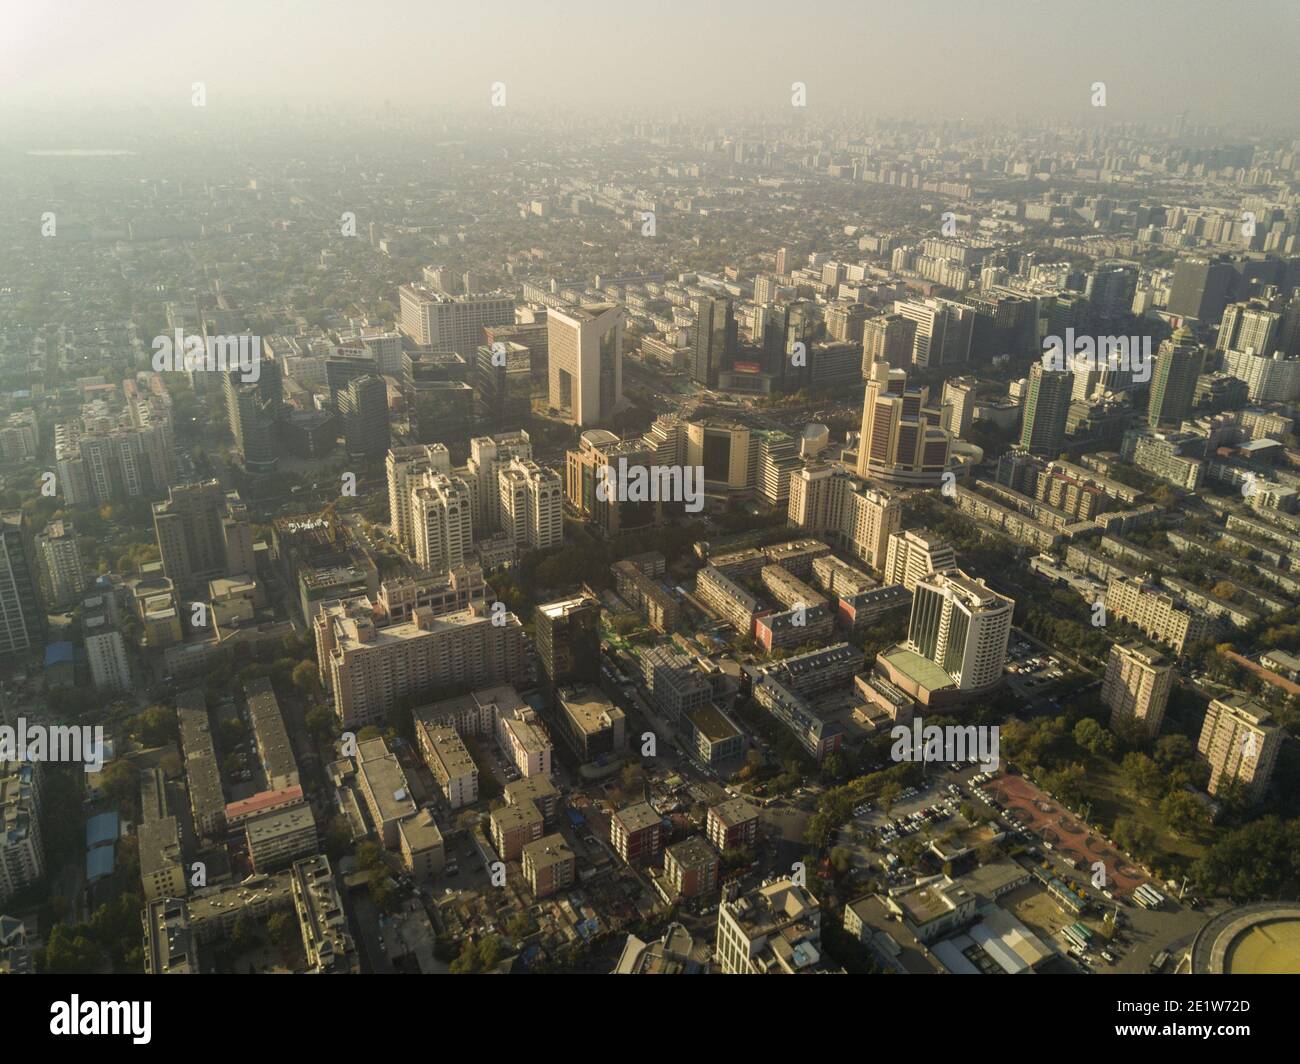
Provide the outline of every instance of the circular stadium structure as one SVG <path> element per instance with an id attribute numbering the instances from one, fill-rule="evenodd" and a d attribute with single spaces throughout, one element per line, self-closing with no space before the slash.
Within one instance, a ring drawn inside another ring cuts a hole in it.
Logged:
<path id="1" fill-rule="evenodd" d="M 1300 903 L 1278 902 L 1263 902 L 1232 909 L 1211 919 L 1198 933 L 1193 942 L 1191 954 L 1191 974 L 1300 974 Z"/>

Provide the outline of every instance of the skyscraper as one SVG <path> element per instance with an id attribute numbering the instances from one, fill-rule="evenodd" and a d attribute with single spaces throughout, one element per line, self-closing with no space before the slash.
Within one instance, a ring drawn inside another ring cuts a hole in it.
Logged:
<path id="1" fill-rule="evenodd" d="M 36 554 L 46 603 L 50 608 L 71 605 L 85 588 L 86 582 L 78 547 L 76 532 L 71 522 L 61 520 L 50 523 L 36 539 Z"/>
<path id="2" fill-rule="evenodd" d="M 385 455 L 389 448 L 390 432 L 387 385 L 383 377 L 374 374 L 354 378 L 338 395 L 338 404 L 343 423 L 346 450 L 350 458 L 376 459 Z"/>
<path id="3" fill-rule="evenodd" d="M 244 468 L 251 473 L 268 473 L 274 470 L 279 461 L 278 428 L 282 410 L 282 390 L 279 362 L 265 358 L 260 364 L 260 375 L 256 382 L 245 382 L 238 371 L 225 374 L 225 383 L 228 419 L 236 450 L 242 457 Z"/>
<path id="4" fill-rule="evenodd" d="M 0 656 L 38 649 L 45 644 L 45 616 L 41 598 L 29 519 L 24 511 L 14 510 L 0 514 Z"/>
<path id="5" fill-rule="evenodd" d="M 975 312 L 971 306 L 945 299 L 932 297 L 922 300 L 896 301 L 894 311 L 915 323 L 916 329 L 911 362 L 918 367 L 933 368 L 962 363 L 969 361 Z"/>
<path id="6" fill-rule="evenodd" d="M 462 478 L 429 472 L 422 483 L 418 483 L 411 490 L 412 532 L 416 561 L 424 569 L 436 572 L 445 572 L 462 565 L 472 549 L 473 538 L 472 503 L 468 489 Z"/>
<path id="7" fill-rule="evenodd" d="M 1035 454 L 1045 454 L 1054 457 L 1061 451 L 1065 437 L 1065 426 L 1071 400 L 1073 376 L 1069 370 L 1048 370 L 1040 363 L 1034 363 L 1029 372 L 1023 416 L 1020 446 Z"/>
<path id="8" fill-rule="evenodd" d="M 939 412 L 927 407 L 928 389 L 907 388 L 906 371 L 893 369 L 884 361 L 873 365 L 865 392 L 856 475 L 904 485 L 931 485 L 939 483 L 949 464 L 950 435 L 939 426 Z"/>
<path id="9" fill-rule="evenodd" d="M 622 400 L 622 362 L 623 312 L 618 304 L 610 302 L 550 309 L 548 316 L 549 378 L 548 403 L 562 419 L 582 427 L 592 426 L 610 417 Z"/>
<path id="10" fill-rule="evenodd" d="M 548 686 L 553 690 L 557 687 L 572 684 L 598 684 L 600 676 L 600 633 L 599 626 L 600 606 L 597 600 L 584 593 L 570 598 L 541 604 L 536 607 L 536 646 Z"/>
<path id="11" fill-rule="evenodd" d="M 1013 603 L 989 590 L 983 583 L 953 569 L 924 578 L 915 585 L 907 648 L 936 664 L 951 678 L 957 689 L 964 692 L 992 687 L 1001 681 L 1012 619 Z"/>
<path id="12" fill-rule="evenodd" d="M 154 504 L 152 509 L 156 536 L 165 574 L 179 590 L 215 577 L 254 573 L 255 568 L 252 547 L 252 535 L 245 507 L 237 492 L 226 493 L 217 479 L 205 482 L 171 487 L 167 501 Z"/>
<path id="13" fill-rule="evenodd" d="M 872 365 L 876 362 L 885 362 L 893 368 L 902 369 L 910 364 L 916 335 L 917 323 L 910 318 L 898 313 L 891 313 L 866 319 L 863 326 L 863 347 L 862 374 L 864 379 L 869 379 Z"/>
<path id="14" fill-rule="evenodd" d="M 1148 403 L 1148 422 L 1153 427 L 1177 427 L 1190 415 L 1197 379 L 1203 368 L 1203 353 L 1190 330 L 1184 325 L 1169 339 L 1161 343 L 1155 360 Z"/>
<path id="15" fill-rule="evenodd" d="M 1101 702 L 1111 708 L 1110 726 L 1114 729 L 1124 721 L 1138 721 L 1149 736 L 1155 736 L 1159 731 L 1173 682 L 1173 668 L 1159 651 L 1137 642 L 1129 642 L 1112 646 L 1101 690 Z"/>
<path id="16" fill-rule="evenodd" d="M 692 345 L 692 360 L 691 377 L 696 382 L 710 388 L 717 388 L 719 371 L 730 367 L 736 351 L 737 331 L 733 305 L 730 299 L 708 296 L 701 296 L 690 301 L 696 317 Z"/>
<path id="17" fill-rule="evenodd" d="M 1235 276 L 1235 270 L 1230 262 L 1222 259 L 1183 258 L 1176 261 L 1167 307 L 1169 314 L 1179 317 L 1195 319 L 1199 324 L 1208 325 L 1218 322 L 1226 305 Z"/>

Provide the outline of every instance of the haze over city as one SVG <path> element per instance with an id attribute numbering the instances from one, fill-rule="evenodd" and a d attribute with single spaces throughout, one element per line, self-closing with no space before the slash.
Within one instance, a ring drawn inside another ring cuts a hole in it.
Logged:
<path id="1" fill-rule="evenodd" d="M 692 3 L 14 2 L 0 7 L 0 975 L 0 1007 L 17 1032 L 190 1048 L 207 998 L 162 975 L 865 975 L 871 1028 L 959 1014 L 1008 1053 L 1115 1039 L 1278 1037 L 1293 1010 L 1286 981 L 1165 979 L 1174 975 L 1300 974 L 1300 6 L 1281 2 Z M 595 1018 L 635 1008 L 553 1011 L 536 984 L 294 979 L 224 998 L 214 1052 L 384 1052 L 377 1038 L 512 1033 L 513 986 L 545 1045 L 623 1047 Z M 771 980 L 689 981 L 674 1003 L 740 1005 L 729 1032 L 762 1029 Z M 780 983 L 783 1033 L 805 1016 L 842 1017 L 821 983 Z M 966 980 L 957 996 L 881 975 L 1123 976 L 1119 980 Z M 638 1025 L 666 1046 L 674 1021 Z"/>

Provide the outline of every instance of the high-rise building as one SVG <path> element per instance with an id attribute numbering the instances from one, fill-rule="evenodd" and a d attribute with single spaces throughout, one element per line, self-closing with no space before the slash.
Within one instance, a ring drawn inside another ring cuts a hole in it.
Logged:
<path id="1" fill-rule="evenodd" d="M 690 301 L 696 317 L 693 331 L 691 357 L 691 379 L 710 388 L 717 388 L 719 371 L 730 367 L 736 353 L 737 327 L 731 299 L 709 296 L 699 296 Z"/>
<path id="2" fill-rule="evenodd" d="M 387 384 L 382 376 L 366 375 L 355 378 L 338 393 L 338 404 L 343 423 L 346 450 L 350 458 L 375 459 L 385 455 L 389 448 L 390 432 Z"/>
<path id="3" fill-rule="evenodd" d="M 812 535 L 837 533 L 845 526 L 848 495 L 859 485 L 859 481 L 844 467 L 821 461 L 810 461 L 791 475 L 787 519 L 790 525 Z"/>
<path id="4" fill-rule="evenodd" d="M 177 589 L 184 589 L 211 578 L 255 573 L 251 527 L 247 517 L 247 509 L 237 492 L 226 492 L 217 479 L 170 488 L 168 500 L 154 504 L 152 509 L 156 536 L 165 574 Z"/>
<path id="5" fill-rule="evenodd" d="M 537 650 L 547 683 L 552 689 L 573 684 L 598 684 L 600 677 L 600 632 L 599 627 L 600 605 L 595 598 L 582 594 L 570 598 L 537 605 L 535 617 L 535 635 Z"/>
<path id="6" fill-rule="evenodd" d="M 581 433 L 578 449 L 566 452 L 565 481 L 565 498 L 570 508 L 603 534 L 610 535 L 623 531 L 660 525 L 671 508 L 662 501 L 619 498 L 620 492 L 609 489 L 615 482 L 604 469 L 617 471 L 623 462 L 628 469 L 642 467 L 648 470 L 655 462 L 655 453 L 641 439 L 623 440 L 607 430 L 595 429 Z"/>
<path id="7" fill-rule="evenodd" d="M 1065 438 L 1065 426 L 1071 401 L 1072 375 L 1070 371 L 1046 369 L 1041 363 L 1034 363 L 1030 369 L 1025 398 L 1020 445 L 1031 453 L 1055 456 L 1061 451 Z"/>
<path id="8" fill-rule="evenodd" d="M 45 616 L 39 589 L 39 579 L 29 518 L 23 510 L 0 512 L 0 656 L 40 649 L 45 642 Z"/>
<path id="9" fill-rule="evenodd" d="M 422 483 L 411 488 L 412 535 L 416 561 L 424 569 L 437 572 L 447 571 L 462 566 L 473 545 L 473 508 L 468 487 L 461 478 L 442 474 L 428 473 Z"/>
<path id="10" fill-rule="evenodd" d="M 983 582 L 969 577 L 960 570 L 953 569 L 923 578 L 915 587 L 907 644 L 909 649 L 939 666 L 951 678 L 958 691 L 966 692 L 993 687 L 1001 681 L 1012 620 L 1013 603 L 989 590 Z"/>
<path id="11" fill-rule="evenodd" d="M 1169 314 L 1182 318 L 1191 318 L 1204 325 L 1210 325 L 1219 321 L 1227 302 L 1236 274 L 1231 262 L 1221 259 L 1211 260 L 1203 258 L 1181 258 L 1176 262 L 1167 304 Z"/>
<path id="12" fill-rule="evenodd" d="M 93 684 L 98 690 L 126 692 L 132 689 L 131 675 L 123 638 L 112 617 L 112 612 L 104 595 L 96 595 L 85 601 L 82 617 L 82 627 L 87 661 Z"/>
<path id="13" fill-rule="evenodd" d="M 895 301 L 894 312 L 914 322 L 916 326 L 911 362 L 919 368 L 936 368 L 969 361 L 975 313 L 971 306 L 946 299 L 933 297 L 922 300 Z"/>
<path id="14" fill-rule="evenodd" d="M 474 390 L 469 382 L 470 366 L 466 357 L 454 352 L 404 352 L 403 392 L 412 429 L 419 442 L 459 441 L 473 430 L 474 415 Z"/>
<path id="15" fill-rule="evenodd" d="M 1152 375 L 1148 407 L 1148 422 L 1153 427 L 1177 427 L 1190 416 L 1197 379 L 1203 369 L 1203 353 L 1190 330 L 1183 326 L 1171 338 L 1162 342 L 1158 350 Z"/>
<path id="16" fill-rule="evenodd" d="M 514 297 L 508 293 L 501 292 L 448 295 L 425 284 L 403 284 L 399 289 L 399 328 L 417 344 L 439 353 L 456 353 L 468 358 L 483 342 L 484 327 L 514 324 Z"/>
<path id="17" fill-rule="evenodd" d="M 927 407 L 928 389 L 907 388 L 906 371 L 892 369 L 883 361 L 873 365 L 865 391 L 857 467 L 857 475 L 862 478 L 874 478 L 885 482 L 913 486 L 938 484 L 949 467 L 950 435 L 939 426 L 939 413 Z"/>
<path id="18" fill-rule="evenodd" d="M 500 523 L 501 530 L 519 549 L 544 550 L 561 546 L 563 542 L 563 487 L 560 475 L 529 460 L 514 458 L 498 476 Z"/>
<path id="19" fill-rule="evenodd" d="M 619 305 L 611 302 L 550 309 L 548 313 L 549 382 L 548 404 L 562 419 L 582 427 L 595 425 L 611 416 L 622 400 L 622 365 L 623 311 Z"/>
<path id="20" fill-rule="evenodd" d="M 1257 356 L 1271 356 L 1278 348 L 1282 337 L 1283 313 L 1270 309 L 1266 302 L 1261 300 L 1253 300 L 1248 302 L 1230 304 L 1225 309 L 1217 335 L 1215 347 L 1219 351 L 1245 352 Z"/>
<path id="21" fill-rule="evenodd" d="M 888 537 L 885 561 L 882 568 L 885 586 L 902 585 L 909 591 L 914 591 L 919 582 L 934 573 L 946 571 L 955 567 L 956 557 L 952 546 L 926 530 L 893 531 Z"/>
<path id="22" fill-rule="evenodd" d="M 1284 736 L 1284 731 L 1273 723 L 1270 712 L 1242 695 L 1229 695 L 1215 699 L 1208 705 L 1197 746 L 1198 752 L 1210 764 L 1211 774 L 1207 789 L 1211 795 L 1235 793 L 1252 805 L 1259 802 L 1265 796 Z"/>
<path id="23" fill-rule="evenodd" d="M 978 381 L 972 376 L 951 379 L 944 382 L 941 407 L 942 415 L 942 425 L 955 439 L 963 439 L 968 431 L 974 419 Z"/>
<path id="24" fill-rule="evenodd" d="M 899 497 L 879 489 L 868 487 L 858 487 L 847 493 L 841 529 L 846 549 L 878 570 L 885 568 L 890 540 L 902 525 L 902 503 Z"/>
<path id="25" fill-rule="evenodd" d="M 767 883 L 744 894 L 729 892 L 719 905 L 715 958 L 724 974 L 801 974 L 825 971 L 828 967 L 821 945 L 819 903 L 812 894 L 788 878 Z"/>
<path id="26" fill-rule="evenodd" d="M 354 728 L 383 723 L 398 701 L 408 696 L 424 694 L 434 688 L 456 685 L 486 686 L 504 683 L 525 687 L 529 677 L 523 630 L 515 614 L 493 614 L 482 602 L 462 611 L 437 615 L 428 607 L 416 607 L 409 621 L 382 627 L 376 624 L 374 606 L 366 596 L 323 603 L 313 622 L 321 681 L 331 696 L 342 728 Z"/>
<path id="27" fill-rule="evenodd" d="M 524 423 L 531 413 L 533 392 L 532 356 L 529 348 L 523 344 L 511 341 L 499 340 L 493 345 L 480 345 L 475 351 L 474 380 L 477 412 L 490 426 L 504 428 Z"/>
<path id="28" fill-rule="evenodd" d="M 1102 263 L 1088 274 L 1084 290 L 1094 320 L 1101 324 L 1117 322 L 1130 313 L 1138 282 L 1138 270 L 1134 265 L 1123 263 Z"/>
<path id="29" fill-rule="evenodd" d="M 427 474 L 432 473 L 447 475 L 451 473 L 450 455 L 444 444 L 423 444 L 419 445 L 391 448 L 386 459 L 391 530 L 399 545 L 409 552 L 414 552 L 414 543 L 411 501 L 411 492 L 414 487 L 422 485 Z"/>
<path id="30" fill-rule="evenodd" d="M 1112 646 L 1101 690 L 1101 702 L 1111 709 L 1110 725 L 1113 729 L 1128 721 L 1137 721 L 1145 730 L 1147 735 L 1154 737 L 1159 731 L 1173 682 L 1173 668 L 1159 651 L 1137 642 L 1128 642 Z"/>
<path id="31" fill-rule="evenodd" d="M 36 760 L 0 760 L 0 890 L 0 904 L 36 885 L 45 878 L 46 860 L 42 836 L 43 762 Z"/>
<path id="32" fill-rule="evenodd" d="M 76 601 L 86 586 L 86 579 L 80 556 L 75 529 L 71 522 L 62 520 L 49 523 L 35 541 L 39 572 L 46 603 L 49 608 L 65 607 Z"/>
<path id="33" fill-rule="evenodd" d="M 260 362 L 259 378 L 254 382 L 245 382 L 238 371 L 225 374 L 225 391 L 229 426 L 244 467 L 249 473 L 268 473 L 274 471 L 279 459 L 278 431 L 282 413 L 282 387 L 279 361 L 265 359 Z"/>
<path id="34" fill-rule="evenodd" d="M 474 481 L 477 486 L 475 493 L 475 527 L 481 535 L 501 528 L 501 494 L 499 481 L 500 475 L 515 459 L 528 463 L 532 458 L 531 440 L 527 431 L 520 430 L 488 436 L 480 436 L 470 439 L 470 454 L 466 468 L 466 478 Z"/>
<path id="35" fill-rule="evenodd" d="M 1226 351 L 1223 356 L 1224 371 L 1233 377 L 1245 383 L 1249 400 L 1256 403 L 1272 402 L 1291 402 L 1300 397 L 1300 357 L 1286 357 L 1280 349 L 1270 356 L 1258 355 L 1241 351 Z"/>
<path id="36" fill-rule="evenodd" d="M 872 365 L 877 362 L 886 362 L 891 368 L 902 369 L 911 364 L 917 329 L 916 321 L 900 313 L 890 313 L 866 319 L 863 326 L 863 345 L 862 374 L 864 379 L 869 379 Z"/>

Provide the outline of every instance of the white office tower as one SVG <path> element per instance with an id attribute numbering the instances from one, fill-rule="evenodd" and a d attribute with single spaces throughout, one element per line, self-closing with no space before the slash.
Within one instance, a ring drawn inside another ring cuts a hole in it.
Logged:
<path id="1" fill-rule="evenodd" d="M 672 466 L 680 466 L 686 462 L 687 436 L 685 425 L 677 415 L 664 414 L 656 417 L 650 428 L 643 437 L 643 444 L 654 453 L 654 464 Z"/>
<path id="2" fill-rule="evenodd" d="M 418 344 L 439 353 L 457 353 L 469 359 L 483 342 L 483 327 L 514 324 L 514 298 L 510 293 L 500 292 L 448 296 L 424 284 L 406 284 L 399 288 L 400 309 L 399 328 Z"/>
<path id="3" fill-rule="evenodd" d="M 129 691 L 132 687 L 130 671 L 123 638 L 103 607 L 92 608 L 88 606 L 82 617 L 86 657 L 94 687 L 102 691 Z"/>
<path id="4" fill-rule="evenodd" d="M 414 552 L 414 543 L 411 504 L 411 489 L 423 484 L 428 473 L 450 475 L 451 469 L 449 452 L 443 444 L 429 444 L 393 448 L 389 450 L 386 463 L 390 510 L 390 523 L 393 533 L 401 547 L 409 552 Z"/>
<path id="5" fill-rule="evenodd" d="M 842 532 L 846 549 L 858 558 L 868 563 L 873 569 L 882 570 L 886 564 L 891 536 L 902 527 L 902 504 L 898 497 L 882 490 L 863 486 L 849 492 L 843 512 Z"/>
<path id="6" fill-rule="evenodd" d="M 845 522 L 845 511 L 847 496 L 859 484 L 851 473 L 841 466 L 816 461 L 791 474 L 789 482 L 789 499 L 787 509 L 787 524 L 810 534 L 839 533 Z"/>
<path id="7" fill-rule="evenodd" d="M 1173 684 L 1173 668 L 1161 652 L 1138 642 L 1131 641 L 1112 646 L 1102 686 L 1101 702 L 1112 709 L 1110 724 L 1113 729 L 1127 721 L 1139 722 L 1150 736 L 1156 735 L 1159 731 Z"/>
<path id="8" fill-rule="evenodd" d="M 609 302 L 550 309 L 547 316 L 549 361 L 548 404 L 563 420 L 582 427 L 592 426 L 610 417 L 622 401 L 622 364 L 623 312 L 618 303 Z"/>
<path id="9" fill-rule="evenodd" d="M 994 686 L 1001 680 L 1012 621 L 1013 603 L 991 591 L 981 582 L 955 568 L 921 580 L 915 587 L 907 647 L 936 664 L 949 676 L 960 691 L 978 690 Z"/>
<path id="10" fill-rule="evenodd" d="M 543 550 L 563 545 L 563 485 L 559 475 L 530 461 L 516 458 L 498 475 L 500 527 L 519 549 Z"/>
<path id="11" fill-rule="evenodd" d="M 466 467 L 468 476 L 477 482 L 475 526 L 480 537 L 501 528 L 499 475 L 515 458 L 528 462 L 532 457 L 532 446 L 528 432 L 521 431 L 472 438 L 470 442 L 470 455 Z"/>
<path id="12" fill-rule="evenodd" d="M 973 421 L 978 383 L 975 377 L 961 377 L 948 380 L 943 385 L 941 409 L 941 427 L 950 432 L 953 437 L 964 439 Z"/>
<path id="13" fill-rule="evenodd" d="M 932 534 L 922 530 L 914 531 L 894 531 L 889 535 L 885 562 L 883 569 L 885 586 L 900 584 L 910 591 L 914 591 L 918 582 L 931 574 L 954 568 L 956 564 L 955 552 L 952 547 Z"/>
<path id="14" fill-rule="evenodd" d="M 45 856 L 41 831 L 43 776 L 43 762 L 33 760 L 6 760 L 0 757 L 0 824 L 4 829 L 0 834 L 0 904 L 6 903 L 11 897 L 32 887 L 45 878 Z M 15 727 L 0 714 L 0 722 Z"/>
<path id="15" fill-rule="evenodd" d="M 36 550 L 40 577 L 48 606 L 57 608 L 72 604 L 86 588 L 86 581 L 79 552 L 74 526 L 69 521 L 56 521 L 50 523 L 36 539 Z"/>
<path id="16" fill-rule="evenodd" d="M 427 570 L 441 573 L 462 565 L 472 549 L 473 524 L 472 519 L 473 505 L 469 489 L 461 479 L 440 473 L 427 473 L 423 484 L 411 488 L 411 507 L 415 557 L 418 565 Z"/>

